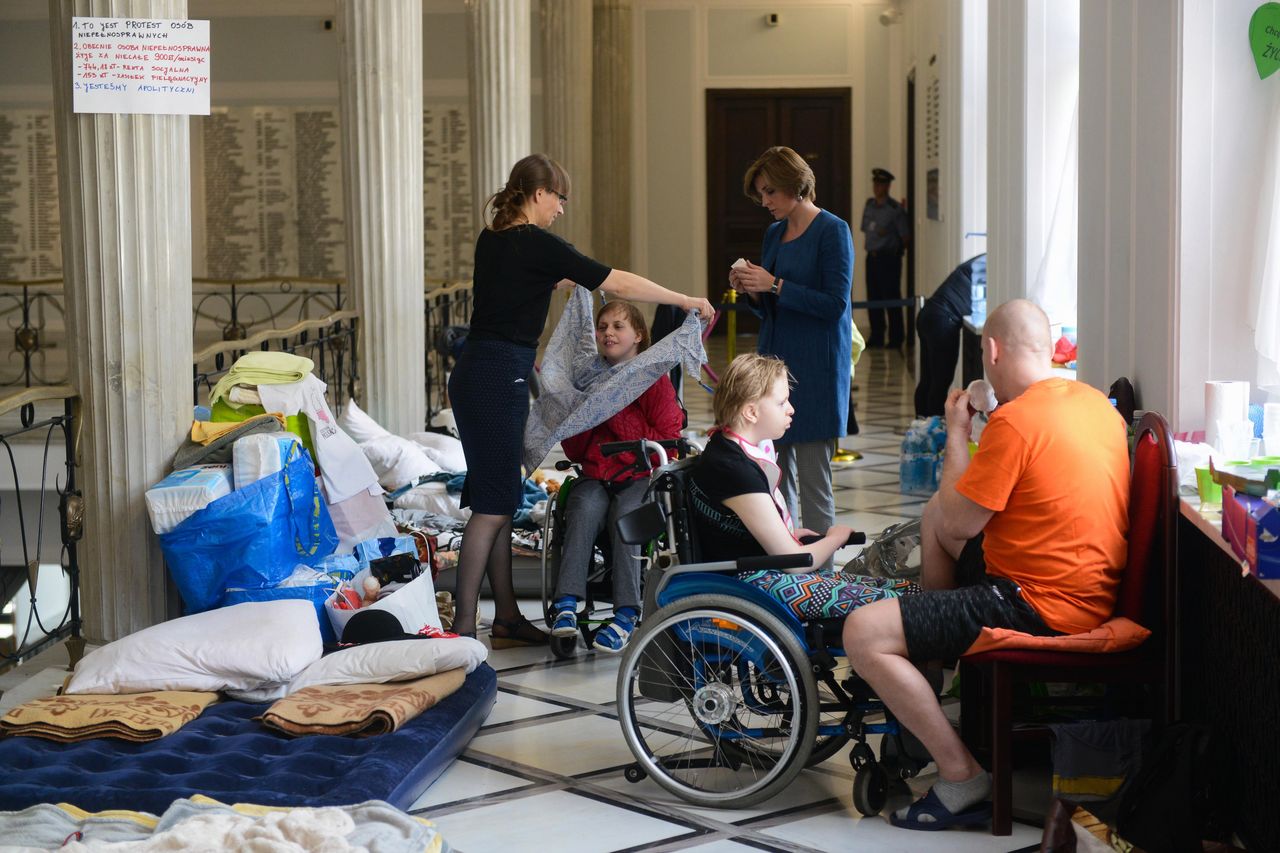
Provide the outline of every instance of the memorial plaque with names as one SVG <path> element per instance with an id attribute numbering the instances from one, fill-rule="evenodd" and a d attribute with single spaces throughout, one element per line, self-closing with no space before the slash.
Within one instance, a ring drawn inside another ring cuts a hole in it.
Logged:
<path id="1" fill-rule="evenodd" d="M 339 115 L 336 108 L 299 108 L 294 112 L 295 174 L 297 208 L 298 274 L 304 277 L 339 278 L 345 276 L 345 240 Z"/>
<path id="2" fill-rule="evenodd" d="M 473 220 L 468 109 L 466 105 L 442 103 L 424 105 L 423 121 L 424 187 L 424 268 L 426 277 L 451 280 L 468 279 L 472 274 L 476 234 Z"/>
<path id="3" fill-rule="evenodd" d="M 21 281 L 55 278 L 61 276 L 61 252 L 55 141 L 52 112 L 39 110 L 0 110 L 0 280 Z"/>

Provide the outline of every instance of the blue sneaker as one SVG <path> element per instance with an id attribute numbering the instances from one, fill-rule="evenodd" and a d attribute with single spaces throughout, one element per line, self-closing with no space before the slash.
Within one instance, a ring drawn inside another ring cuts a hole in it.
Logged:
<path id="1" fill-rule="evenodd" d="M 596 633 L 593 644 L 593 648 L 599 651 L 610 653 L 619 653 L 625 649 L 636 626 L 638 615 L 628 607 L 616 613 L 612 621 Z"/>
<path id="2" fill-rule="evenodd" d="M 554 602 L 553 607 L 555 614 L 551 628 L 551 635 L 557 637 L 575 637 L 578 632 L 577 599 L 572 596 L 563 596 Z"/>

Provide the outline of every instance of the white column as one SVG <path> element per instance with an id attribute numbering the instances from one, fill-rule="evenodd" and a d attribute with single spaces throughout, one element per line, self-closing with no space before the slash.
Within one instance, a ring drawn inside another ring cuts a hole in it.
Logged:
<path id="1" fill-rule="evenodd" d="M 1192 70 L 1182 67 L 1185 0 L 1082 0 L 1081 11 L 1079 153 L 1079 240 L 1078 244 L 1080 379 L 1104 389 L 1119 376 L 1129 376 L 1137 389 L 1142 407 L 1178 419 L 1178 299 L 1186 225 L 1179 214 L 1206 207 L 1202 196 L 1189 196 L 1183 209 L 1182 92 Z M 1193 249 L 1205 239 L 1203 222 L 1187 231 L 1186 248 Z M 1199 112 L 1184 131 L 1192 137 L 1210 123 Z"/>
<path id="2" fill-rule="evenodd" d="M 634 191 L 631 180 L 633 168 L 632 153 L 633 13 L 631 0 L 594 0 L 594 35 L 592 105 L 592 178 L 591 183 L 593 223 L 591 242 L 596 257 L 610 266 L 631 269 L 631 207 Z"/>
<path id="3" fill-rule="evenodd" d="M 377 421 L 394 433 L 404 435 L 424 428 L 425 411 L 424 332 L 422 33 L 422 0 L 340 0 L 340 97 L 343 131 L 344 192 L 348 249 L 348 275 L 356 309 L 360 311 L 360 367 L 366 408 Z"/>
<path id="4" fill-rule="evenodd" d="M 1008 299 L 1025 295 L 1028 278 L 1027 211 L 1027 8 L 1023 3 L 990 3 L 988 22 L 988 209 L 988 309 L 992 309 Z"/>
<path id="5" fill-rule="evenodd" d="M 186 0 L 49 0 L 65 289 L 73 381 L 83 401 L 80 453 L 86 514 L 79 554 L 84 635 L 92 642 L 109 641 L 167 619 L 165 565 L 144 504 L 144 491 L 166 475 L 173 454 L 190 426 L 193 405 L 189 117 L 182 115 L 74 114 L 71 84 L 71 25 L 73 16 L 186 19 Z"/>
<path id="6" fill-rule="evenodd" d="M 571 200 L 565 207 L 565 213 L 553 226 L 554 230 L 584 253 L 591 253 L 593 244 L 592 95 L 592 0 L 542 0 L 543 106 L 543 152 L 561 164 L 571 176 Z"/>
<path id="7" fill-rule="evenodd" d="M 531 55 L 530 30 L 532 4 L 527 0 L 467 0 L 469 49 L 471 66 L 470 95 L 472 114 L 472 160 L 477 228 L 482 227 L 485 206 L 489 198 L 504 185 L 511 168 L 519 159 L 531 153 L 531 108 L 530 101 Z"/>

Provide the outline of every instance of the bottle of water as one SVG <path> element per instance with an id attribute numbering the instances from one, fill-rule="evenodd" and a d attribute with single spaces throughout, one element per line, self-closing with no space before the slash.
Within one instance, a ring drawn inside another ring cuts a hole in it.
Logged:
<path id="1" fill-rule="evenodd" d="M 910 424 L 902 442 L 900 460 L 900 492 L 904 494 L 916 494 L 922 487 L 925 481 L 922 475 L 920 460 L 925 451 L 926 436 L 923 429 L 925 421 L 917 419 Z"/>

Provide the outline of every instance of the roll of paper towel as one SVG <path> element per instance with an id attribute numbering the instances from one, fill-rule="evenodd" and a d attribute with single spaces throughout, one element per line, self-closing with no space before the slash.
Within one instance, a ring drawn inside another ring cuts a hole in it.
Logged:
<path id="1" fill-rule="evenodd" d="M 1218 425 L 1219 421 L 1236 422 L 1248 419 L 1249 385 L 1248 381 L 1231 381 L 1206 381 L 1205 388 L 1206 442 L 1219 451 L 1223 451 Z"/>

